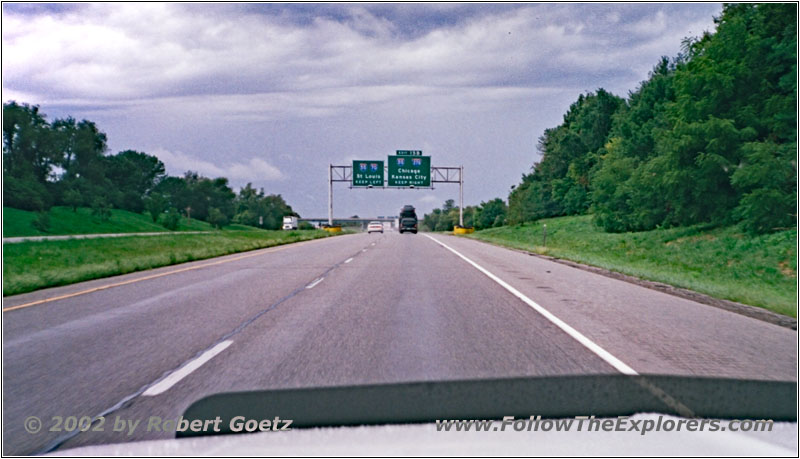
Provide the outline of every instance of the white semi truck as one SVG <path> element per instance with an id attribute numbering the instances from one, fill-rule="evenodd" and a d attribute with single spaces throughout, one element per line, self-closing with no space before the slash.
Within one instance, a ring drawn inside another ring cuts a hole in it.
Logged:
<path id="1" fill-rule="evenodd" d="M 297 230 L 298 228 L 298 217 L 294 216 L 286 216 L 284 217 L 283 218 L 283 230 Z"/>

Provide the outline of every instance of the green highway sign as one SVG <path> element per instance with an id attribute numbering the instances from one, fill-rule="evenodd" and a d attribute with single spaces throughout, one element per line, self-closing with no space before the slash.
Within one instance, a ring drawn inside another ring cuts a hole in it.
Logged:
<path id="1" fill-rule="evenodd" d="M 422 151 L 420 150 L 396 150 L 396 154 L 399 156 L 422 156 Z"/>
<path id="2" fill-rule="evenodd" d="M 383 161 L 365 160 L 354 160 L 352 167 L 352 187 L 366 187 L 370 186 L 377 187 L 384 187 L 384 165 Z"/>
<path id="3" fill-rule="evenodd" d="M 430 156 L 401 155 L 395 156 L 388 156 L 388 186 L 393 187 L 431 187 L 431 175 Z"/>

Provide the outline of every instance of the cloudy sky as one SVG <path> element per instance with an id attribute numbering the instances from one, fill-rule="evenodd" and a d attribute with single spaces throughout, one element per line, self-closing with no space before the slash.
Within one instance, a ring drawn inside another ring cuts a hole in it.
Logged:
<path id="1" fill-rule="evenodd" d="M 159 156 L 173 176 L 190 169 L 208 176 L 227 176 L 235 188 L 250 182 L 270 193 L 281 193 L 302 216 L 327 216 L 327 164 L 349 164 L 354 159 L 383 159 L 398 149 L 418 149 L 431 156 L 433 166 L 465 166 L 465 205 L 503 197 L 539 157 L 535 142 L 545 129 L 559 124 L 565 111 L 580 93 L 603 88 L 623 97 L 640 83 L 662 55 L 676 56 L 682 39 L 713 29 L 713 17 L 721 12 L 720 4 L 235 4 L 2 4 L 2 99 L 41 105 L 49 120 L 70 115 L 95 121 L 108 136 L 110 153 L 130 148 Z M 458 185 L 440 185 L 434 190 L 350 190 L 346 184 L 336 184 L 334 206 L 336 216 L 394 214 L 408 202 L 425 212 L 458 195 Z"/>

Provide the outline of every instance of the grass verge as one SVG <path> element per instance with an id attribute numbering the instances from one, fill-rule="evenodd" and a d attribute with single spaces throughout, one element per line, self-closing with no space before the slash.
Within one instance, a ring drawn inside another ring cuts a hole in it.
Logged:
<path id="1" fill-rule="evenodd" d="M 110 218 L 104 220 L 92 214 L 90 208 L 79 208 L 74 212 L 69 207 L 52 207 L 48 213 L 50 226 L 47 232 L 43 232 L 33 227 L 33 221 L 37 218 L 37 213 L 3 206 L 3 237 L 41 236 L 58 235 L 115 233 L 144 232 L 167 232 L 171 231 L 160 224 L 153 222 L 149 214 L 141 214 L 112 208 Z M 211 231 L 215 229 L 206 222 L 194 219 L 188 221 L 183 217 L 179 224 L 178 231 Z M 227 229 L 237 230 L 258 229 L 243 225 L 230 225 Z"/>
<path id="2" fill-rule="evenodd" d="M 210 258 L 228 254 L 325 237 L 329 234 L 319 230 L 293 231 L 251 231 L 223 231 L 207 234 L 173 234 L 161 236 L 105 238 L 28 242 L 5 244 L 3 248 L 3 295 L 7 296 L 49 287 L 57 286 L 185 262 Z"/>
<path id="3" fill-rule="evenodd" d="M 797 317 L 797 267 L 796 258 L 797 230 L 793 229 L 765 235 L 752 236 L 730 227 L 708 229 L 701 226 L 685 227 L 630 233 L 606 233 L 593 224 L 591 215 L 545 219 L 533 224 L 488 229 L 464 236 L 599 267 L 649 280 L 661 282 L 707 294 L 715 297 L 761 307 L 788 316 Z M 543 224 L 547 225 L 546 248 L 543 244 Z"/>

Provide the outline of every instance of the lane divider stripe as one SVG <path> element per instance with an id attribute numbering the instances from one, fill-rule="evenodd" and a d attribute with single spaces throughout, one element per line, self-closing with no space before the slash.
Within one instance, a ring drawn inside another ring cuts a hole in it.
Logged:
<path id="1" fill-rule="evenodd" d="M 319 278 L 317 279 L 305 287 L 307 289 L 311 289 L 317 285 L 325 279 L 323 278 Z"/>
<path id="2" fill-rule="evenodd" d="M 622 373 L 628 375 L 639 375 L 636 371 L 600 346 L 541 306 L 513 287 L 481 266 L 444 243 L 433 237 L 428 234 L 424 235 L 453 253 L 468 263 L 504 288 L 536 311 L 592 352 Z"/>
<path id="3" fill-rule="evenodd" d="M 196 361 L 225 342 L 228 341 L 233 342 L 231 338 L 239 333 L 252 323 L 265 314 L 274 309 L 286 301 L 305 291 L 305 287 L 301 286 L 290 293 L 264 309 L 258 312 L 210 345 L 206 350 L 201 351 L 192 358 L 189 362 Z M 104 410 L 99 414 L 93 417 L 91 422 L 93 423 L 101 417 L 106 417 L 125 406 L 132 400 L 142 395 L 150 390 L 152 385 L 157 385 L 167 378 L 181 369 L 188 367 L 188 363 L 183 363 L 175 370 L 169 371 L 165 373 L 158 379 L 154 382 L 143 386 L 137 391 L 124 397 L 114 405 Z M 53 451 L 58 448 L 63 444 L 81 433 L 81 429 L 75 429 L 57 438 L 40 450 L 32 455 L 42 455 Z M 338 262 L 321 273 L 320 278 L 323 278 L 342 264 L 342 262 Z M 208 359 L 225 349 L 221 348 L 215 354 L 208 357 Z"/>
<path id="4" fill-rule="evenodd" d="M 218 344 L 212 348 L 206 351 L 198 357 L 192 360 L 182 367 L 173 372 L 157 383 L 148 388 L 142 395 L 145 396 L 155 396 L 165 392 L 221 352 L 234 342 L 231 340 L 226 340 Z"/>

